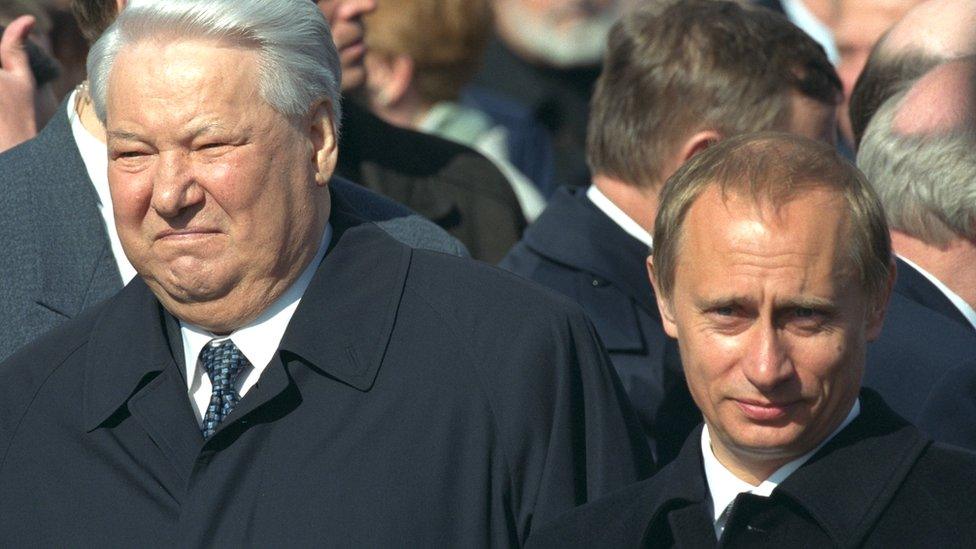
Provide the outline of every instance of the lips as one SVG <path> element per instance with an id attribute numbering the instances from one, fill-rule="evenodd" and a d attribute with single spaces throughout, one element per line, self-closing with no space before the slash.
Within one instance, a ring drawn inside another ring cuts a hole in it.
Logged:
<path id="1" fill-rule="evenodd" d="M 767 422 L 780 420 L 788 415 L 791 408 L 795 403 L 775 403 L 752 400 L 735 399 L 734 401 L 745 416 L 754 421 L 761 422 Z"/>
<path id="2" fill-rule="evenodd" d="M 155 237 L 156 240 L 186 240 L 210 236 L 217 234 L 219 232 L 215 229 L 201 228 L 186 228 L 184 229 L 169 229 L 161 231 Z"/>

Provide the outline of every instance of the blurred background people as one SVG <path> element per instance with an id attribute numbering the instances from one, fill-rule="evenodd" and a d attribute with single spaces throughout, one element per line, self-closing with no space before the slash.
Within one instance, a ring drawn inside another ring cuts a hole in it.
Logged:
<path id="1" fill-rule="evenodd" d="M 372 112 L 392 124 L 429 133 L 473 147 L 493 161 L 509 181 L 528 221 L 534 221 L 546 202 L 536 186 L 509 161 L 508 131 L 480 110 L 458 103 L 461 90 L 477 70 L 491 31 L 492 14 L 489 0 L 382 0 L 375 11 L 366 17 L 366 100 Z"/>
<path id="2" fill-rule="evenodd" d="M 40 21 L 33 15 L 18 15 L 22 10 L 4 11 L 0 9 L 0 99 L 0 152 L 7 150 L 33 137 L 55 113 L 58 104 L 51 84 L 59 75 L 59 65 L 34 40 L 45 43 L 43 33 L 33 33 Z"/>
<path id="3" fill-rule="evenodd" d="M 531 116 L 549 130 L 555 149 L 555 178 L 558 183 L 579 186 L 589 185 L 589 175 L 584 154 L 589 101 L 599 72 L 607 34 L 621 12 L 622 0 L 493 0 L 496 32 L 487 49 L 482 67 L 475 79 L 475 86 L 470 96 L 472 102 L 492 114 L 495 102 L 479 99 L 478 90 L 489 90 L 519 103 L 529 110 Z"/>
<path id="4" fill-rule="evenodd" d="M 855 147 L 859 146 L 864 130 L 879 107 L 890 97 L 942 62 L 976 54 L 976 3 L 971 0 L 929 0 L 912 9 L 881 38 L 872 51 L 854 87 L 850 101 L 850 113 Z"/>
<path id="5" fill-rule="evenodd" d="M 783 12 L 796 24 L 822 44 L 834 62 L 844 87 L 844 101 L 839 108 L 838 119 L 843 137 L 842 151 L 853 142 L 853 133 L 848 115 L 848 103 L 855 83 L 874 45 L 882 35 L 910 9 L 922 0 L 758 0 L 759 4 Z"/>
<path id="6" fill-rule="evenodd" d="M 391 125 L 352 101 L 346 101 L 343 114 L 338 174 L 397 201 L 433 221 L 464 243 L 474 258 L 496 264 L 520 237 L 526 224 L 520 204 L 506 178 L 493 163 L 469 147 L 435 136 Z M 376 0 L 318 0 L 317 5 L 330 23 L 342 65 L 342 91 L 346 98 L 364 93 L 367 80 L 365 29 L 364 17 L 376 10 Z"/>
<path id="7" fill-rule="evenodd" d="M 840 102 L 841 82 L 819 45 L 781 15 L 748 4 L 715 0 L 658 0 L 627 13 L 611 30 L 604 69 L 596 86 L 589 126 L 587 158 L 594 175 L 588 189 L 558 190 L 539 219 L 530 228 L 500 265 L 579 301 L 591 317 L 633 402 L 660 464 L 671 461 L 700 416 L 688 397 L 674 342 L 666 337 L 644 263 L 653 242 L 650 234 L 658 206 L 658 195 L 667 178 L 692 157 L 725 138 L 752 131 L 780 129 L 833 144 L 836 137 L 836 105 Z"/>

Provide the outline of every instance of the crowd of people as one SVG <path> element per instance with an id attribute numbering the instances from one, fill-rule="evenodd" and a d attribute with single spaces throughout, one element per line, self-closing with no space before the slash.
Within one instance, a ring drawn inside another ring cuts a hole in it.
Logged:
<path id="1" fill-rule="evenodd" d="M 20 0 L 0 6 L 0 188 L 5 207 L 0 232 L 0 544 L 14 546 L 458 546 L 463 547 L 976 546 L 976 374 L 976 7 L 971 0 Z"/>

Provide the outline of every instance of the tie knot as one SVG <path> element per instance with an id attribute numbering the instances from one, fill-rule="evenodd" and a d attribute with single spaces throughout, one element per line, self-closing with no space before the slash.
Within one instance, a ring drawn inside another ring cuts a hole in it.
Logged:
<path id="1" fill-rule="evenodd" d="M 209 377 L 214 388 L 228 388 L 232 386 L 247 360 L 236 345 L 230 339 L 217 343 L 211 342 L 202 349 L 200 356 L 201 362 Z"/>

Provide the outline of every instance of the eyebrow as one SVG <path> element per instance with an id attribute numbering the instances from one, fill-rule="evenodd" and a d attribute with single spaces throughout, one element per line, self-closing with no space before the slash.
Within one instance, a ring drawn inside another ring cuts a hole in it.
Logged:
<path id="1" fill-rule="evenodd" d="M 836 300 L 811 296 L 799 296 L 775 303 L 775 308 L 779 309 L 786 308 L 808 308 L 822 310 L 835 310 L 837 306 Z M 696 305 L 701 310 L 707 310 L 746 303 L 752 303 L 754 300 L 750 297 L 738 295 L 732 295 L 713 298 L 705 298 L 697 301 Z"/>
<path id="2" fill-rule="evenodd" d="M 225 126 L 216 122 L 211 122 L 200 125 L 188 134 L 188 138 L 192 139 L 208 133 L 213 133 L 225 129 Z M 114 130 L 106 132 L 108 137 L 118 140 L 139 141 L 144 140 L 141 135 L 131 132 L 120 130 Z"/>

